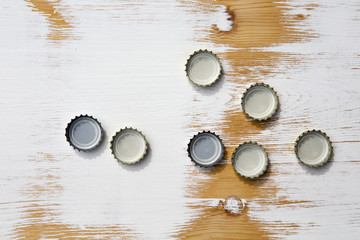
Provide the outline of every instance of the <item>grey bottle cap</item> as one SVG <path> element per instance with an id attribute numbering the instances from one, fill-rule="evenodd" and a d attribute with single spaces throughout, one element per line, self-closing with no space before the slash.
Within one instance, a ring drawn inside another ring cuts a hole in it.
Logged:
<path id="1" fill-rule="evenodd" d="M 301 134 L 297 139 L 295 143 L 295 153 L 297 157 L 301 162 L 310 167 L 318 167 L 324 165 L 330 159 L 332 152 L 332 145 L 330 140 L 328 136 L 323 131 L 312 129 L 314 130 L 309 130 Z"/>
<path id="2" fill-rule="evenodd" d="M 80 151 L 89 151 L 96 148 L 101 142 L 103 138 L 104 132 L 102 128 L 100 123 L 96 119 L 91 116 L 85 115 L 77 116 L 69 122 L 66 128 L 65 133 L 67 140 L 72 147 Z"/>
<path id="3" fill-rule="evenodd" d="M 206 50 L 198 50 L 191 55 L 187 61 L 186 66 L 186 73 L 190 81 L 199 86 L 209 86 L 215 83 L 220 77 L 222 73 L 222 66 L 219 59 L 215 54 L 210 51 Z"/>
<path id="4" fill-rule="evenodd" d="M 265 150 L 262 146 L 255 142 L 245 142 L 237 147 L 234 151 L 232 155 L 232 164 L 235 171 L 242 176 L 248 178 L 256 178 L 262 175 L 266 171 L 268 164 L 268 158 L 267 154 Z"/>
<path id="5" fill-rule="evenodd" d="M 148 147 L 148 143 L 145 137 L 141 132 L 136 129 L 126 127 L 126 128 L 122 129 L 116 133 L 113 137 L 111 141 L 111 146 L 112 153 L 116 159 L 120 162 L 124 164 L 134 164 L 138 162 L 146 156 Z"/>
<path id="6" fill-rule="evenodd" d="M 222 159 L 224 155 L 224 146 L 219 136 L 212 132 L 208 131 L 200 132 L 191 139 L 188 145 L 188 155 L 195 164 L 205 167 L 210 167 L 215 165 L 219 163 Z"/>
<path id="7" fill-rule="evenodd" d="M 273 88 L 266 84 L 261 83 L 257 83 L 250 86 L 243 94 L 241 100 L 241 104 L 244 111 L 246 115 L 252 118 L 260 121 L 265 120 L 273 116 L 278 108 L 279 102 L 278 97 L 276 93 Z"/>

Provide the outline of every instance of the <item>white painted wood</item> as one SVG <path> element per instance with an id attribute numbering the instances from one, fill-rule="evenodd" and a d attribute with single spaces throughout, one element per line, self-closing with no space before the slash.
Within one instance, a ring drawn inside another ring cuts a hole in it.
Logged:
<path id="1" fill-rule="evenodd" d="M 205 130 L 218 130 L 218 125 L 223 119 L 225 110 L 240 109 L 241 92 L 236 92 L 226 76 L 213 88 L 204 90 L 191 84 L 185 76 L 184 65 L 187 57 L 195 50 L 207 48 L 216 52 L 227 52 L 230 48 L 199 41 L 205 34 L 197 31 L 209 29 L 212 23 L 217 23 L 227 30 L 226 14 L 222 12 L 195 14 L 188 5 L 183 6 L 177 1 L 79 1 L 64 0 L 54 5 L 71 27 L 59 30 L 49 20 L 47 15 L 35 10 L 30 2 L 17 0 L 3 2 L 0 11 L 0 112 L 1 135 L 0 170 L 0 236 L 4 239 L 13 239 L 16 226 L 27 224 L 26 211 L 36 204 L 57 214 L 44 217 L 41 221 L 62 223 L 84 227 L 90 225 L 122 225 L 135 231 L 138 239 L 165 239 L 172 234 L 186 221 L 197 216 L 197 212 L 185 206 L 190 203 L 198 201 L 208 205 L 207 199 L 185 199 L 186 187 L 193 184 L 186 179 L 186 165 L 192 164 L 186 155 L 186 143 L 197 130 L 189 127 L 194 123 L 209 127 Z M 271 179 L 278 188 L 277 198 L 284 197 L 290 201 L 311 201 L 315 206 L 296 208 L 286 205 L 264 204 L 261 198 L 249 202 L 249 215 L 264 222 L 298 223 L 301 227 L 285 230 L 277 236 L 284 237 L 287 231 L 294 232 L 290 237 L 296 239 L 356 239 L 360 234 L 359 182 L 360 130 L 360 30 L 359 25 L 360 13 L 358 0 L 347 1 L 320 1 L 320 5 L 307 20 L 308 27 L 320 36 L 307 42 L 278 45 L 267 50 L 299 54 L 300 64 L 292 67 L 285 61 L 279 67 L 279 73 L 261 80 L 275 88 L 280 97 L 281 111 L 278 120 L 254 139 L 260 142 L 263 135 L 272 141 L 268 146 L 284 150 L 270 153 L 273 174 Z M 325 168 L 310 169 L 298 163 L 293 153 L 288 149 L 300 133 L 309 128 L 321 129 L 329 135 L 334 145 L 334 158 Z M 104 144 L 97 151 L 90 153 L 77 153 L 65 142 L 64 129 L 71 118 L 81 113 L 94 115 L 102 124 L 107 134 Z M 110 153 L 109 142 L 114 133 L 124 126 L 136 127 L 146 135 L 151 147 L 148 158 L 138 166 L 119 165 Z M 58 31 L 66 37 L 61 40 L 54 40 L 48 35 Z M 226 59 L 221 59 L 226 71 L 233 71 Z M 308 121 L 306 126 L 294 123 L 298 119 Z M 244 90 L 251 84 L 244 83 Z"/>
<path id="2" fill-rule="evenodd" d="M 12 236 L 14 227 L 25 224 L 28 220 L 23 218 L 30 202 L 34 201 L 45 208 L 54 204 L 51 210 L 60 214 L 47 219 L 51 222 L 61 222 L 78 226 L 95 225 L 121 225 L 134 230 L 142 238 L 162 239 L 166 237 L 194 213 L 185 207 L 185 165 L 191 164 L 184 149 L 192 133 L 186 130 L 188 124 L 187 113 L 192 111 L 194 89 L 185 76 L 184 67 L 187 57 L 196 49 L 210 46 L 192 40 L 197 29 L 204 29 L 210 16 L 196 16 L 175 1 L 132 3 L 125 1 L 61 1 L 56 8 L 72 26 L 67 29 L 59 29 L 67 37 L 62 40 L 49 40 L 49 35 L 55 30 L 47 15 L 35 10 L 32 4 L 22 1 L 2 2 L 0 22 L 1 107 L 0 122 L 2 126 L 0 179 L 2 183 L 0 224 L 2 237 Z M 65 140 L 64 129 L 71 118 L 79 114 L 89 114 L 99 119 L 108 136 L 99 150 L 89 153 L 79 153 L 73 150 Z M 126 126 L 138 128 L 146 135 L 151 149 L 146 160 L 135 166 L 126 166 L 118 163 L 111 154 L 108 143 L 115 132 Z M 32 191 L 37 186 L 51 189 L 52 181 L 40 178 L 48 174 L 54 175 L 58 180 L 59 189 L 42 192 Z M 45 155 L 51 155 L 54 161 L 49 161 Z"/>

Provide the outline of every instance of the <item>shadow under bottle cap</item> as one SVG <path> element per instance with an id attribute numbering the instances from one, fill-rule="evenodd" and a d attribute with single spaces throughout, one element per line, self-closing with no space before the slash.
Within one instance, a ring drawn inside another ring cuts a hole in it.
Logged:
<path id="1" fill-rule="evenodd" d="M 206 50 L 198 50 L 191 55 L 187 61 L 186 66 L 186 73 L 190 81 L 199 86 L 209 86 L 215 83 L 220 77 L 222 73 L 222 66 L 219 59 L 215 54 L 210 51 Z"/>
<path id="2" fill-rule="evenodd" d="M 219 163 L 222 159 L 224 155 L 224 146 L 219 136 L 212 132 L 208 131 L 207 132 L 203 131 L 194 136 L 190 141 L 188 145 L 188 155 L 195 164 L 205 167 L 210 167 L 215 165 Z"/>
<path id="3" fill-rule="evenodd" d="M 100 123 L 96 119 L 91 116 L 85 115 L 80 115 L 71 120 L 68 124 L 65 131 L 65 135 L 70 145 L 75 149 L 82 151 L 89 151 L 96 148 L 101 142 L 103 138 L 104 133 Z"/>

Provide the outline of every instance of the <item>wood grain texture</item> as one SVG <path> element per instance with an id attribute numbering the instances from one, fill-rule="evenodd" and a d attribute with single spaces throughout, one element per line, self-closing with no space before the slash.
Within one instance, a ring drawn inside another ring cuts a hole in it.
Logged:
<path id="1" fill-rule="evenodd" d="M 312 37 L 311 33 L 297 28 L 305 17 L 298 18 L 303 14 L 286 14 L 291 7 L 287 2 L 271 1 L 211 1 L 207 6 L 211 9 L 218 5 L 224 5 L 230 19 L 233 23 L 231 31 L 220 31 L 214 24 L 209 32 L 209 37 L 203 40 L 211 41 L 217 44 L 225 44 L 230 46 L 231 50 L 219 54 L 222 59 L 226 59 L 231 67 L 226 73 L 225 79 L 232 83 L 233 93 L 229 103 L 238 102 L 239 96 L 249 85 L 258 81 L 262 78 L 279 71 L 278 66 L 282 60 L 294 65 L 298 60 L 290 54 L 273 51 L 269 51 L 264 48 L 283 43 L 293 43 L 305 38 Z M 256 140 L 268 148 L 270 146 L 277 148 L 272 143 L 274 138 L 269 134 L 257 139 L 256 135 L 274 126 L 279 118 L 279 113 L 270 120 L 263 122 L 253 121 L 247 118 L 239 108 L 240 104 L 225 111 L 222 120 L 217 123 L 216 130 L 222 132 L 227 153 L 225 157 L 226 164 L 211 171 L 210 178 L 191 186 L 192 197 L 203 198 L 225 198 L 231 195 L 237 195 L 247 199 L 255 200 L 264 205 L 286 204 L 286 199 L 280 199 L 269 202 L 269 199 L 276 199 L 278 188 L 272 178 L 273 165 L 266 174 L 257 180 L 249 180 L 239 177 L 234 171 L 231 165 L 231 155 L 237 145 L 245 141 Z M 223 211 L 216 214 L 209 214 L 205 208 L 200 218 L 195 220 L 190 224 L 185 226 L 183 231 L 178 237 L 183 238 L 206 239 L 212 237 L 226 239 L 267 239 L 278 233 L 285 235 L 289 232 L 294 232 L 299 226 L 295 223 L 272 222 L 268 223 L 247 217 L 241 217 L 235 218 Z M 189 127 L 197 129 L 201 126 L 201 122 L 196 115 L 196 124 Z M 196 172 L 191 172 L 191 176 L 197 176 Z M 300 119 L 299 125 L 304 124 Z M 265 207 L 262 211 L 266 211 Z"/>
<path id="2" fill-rule="evenodd" d="M 60 10 L 55 8 L 57 1 L 51 2 L 53 1 L 39 0 L 25 0 L 28 4 L 28 6 L 32 8 L 32 11 L 38 12 L 42 15 L 45 16 L 49 24 L 50 31 L 47 38 L 52 41 L 59 41 L 68 39 L 71 35 L 71 30 L 73 27 L 64 17 L 61 13 Z"/>
<path id="3" fill-rule="evenodd" d="M 50 203 L 47 201 L 35 200 L 22 203 L 16 202 L 17 203 L 3 204 L 7 207 L 19 205 L 21 209 L 24 222 L 16 226 L 13 233 L 10 236 L 15 239 L 76 239 L 85 238 L 89 239 L 93 238 L 110 239 L 114 237 L 123 239 L 127 239 L 136 237 L 136 233 L 132 232 L 128 229 L 121 226 L 86 226 L 81 228 L 75 225 L 67 224 L 58 221 L 57 217 L 59 214 L 59 203 Z M 52 199 L 51 198 L 55 196 L 60 196 L 63 190 L 61 183 L 60 174 L 61 169 L 56 167 L 50 168 L 45 168 L 39 167 L 35 169 L 35 177 L 30 179 L 22 193 L 26 196 L 30 197 L 39 196 Z M 47 153 L 39 153 L 35 156 L 33 156 L 28 160 L 37 164 L 46 163 L 53 165 L 57 164 L 60 160 Z"/>
<path id="4" fill-rule="evenodd" d="M 0 122 L 2 129 L 0 160 L 0 239 L 7 239 L 288 239 L 357 239 L 360 227 L 359 193 L 356 189 L 359 180 L 360 132 L 360 44 L 360 4 L 356 1 L 228 1 L 179 1 L 156 0 L 152 1 L 98 0 L 94 1 L 50 0 L 17 0 L 3 2 L 0 11 Z M 293 152 L 294 141 L 301 132 L 311 128 L 321 129 L 329 135 L 334 144 L 334 156 L 327 165 L 319 169 L 309 169 L 298 162 Z M 248 86 L 259 81 L 270 84 L 279 94 L 281 109 L 272 120 L 260 123 L 247 119 L 240 108 L 240 96 Z M 255 181 L 245 180 L 235 174 L 230 164 L 230 155 L 238 143 L 252 139 L 263 144 L 270 156 L 270 168 L 264 176 Z M 100 148 L 90 153 L 75 152 L 65 140 L 64 130 L 68 121 L 76 115 L 85 114 L 95 115 L 108 134 Z M 114 133 L 124 126 L 136 127 L 144 133 L 150 144 L 149 156 L 137 166 L 126 166 L 116 163 L 109 148 L 109 140 Z M 195 167 L 187 157 L 186 145 L 193 134 L 202 130 L 214 130 L 223 138 L 227 154 L 221 165 L 209 170 Z M 207 48 L 217 53 L 225 67 L 224 77 L 213 87 L 205 89 L 192 85 L 185 76 L 184 67 L 187 58 L 193 51 Z M 216 204 L 230 195 L 237 195 L 248 200 L 248 207 L 242 215 L 230 216 Z"/>
<path id="5" fill-rule="evenodd" d="M 249 200 L 250 204 L 255 201 L 258 206 L 248 211 L 249 218 L 234 218 L 221 211 L 211 215 L 206 208 L 200 218 L 195 219 L 185 226 L 179 237 L 183 238 L 206 239 L 211 237 L 229 239 L 285 238 L 299 236 L 315 239 L 319 236 L 331 239 L 344 234 L 353 240 L 360 232 L 347 232 L 338 228 L 333 231 L 326 224 L 326 220 L 320 221 L 309 215 L 302 215 L 302 221 L 298 221 L 290 212 L 302 212 L 302 209 L 318 209 L 318 214 L 333 218 L 336 222 L 337 215 L 328 212 L 330 199 L 334 200 L 337 193 L 326 189 L 333 184 L 322 181 L 317 185 L 315 178 L 323 178 L 329 167 L 339 161 L 347 161 L 335 153 L 331 163 L 321 169 L 308 169 L 297 162 L 293 153 L 293 147 L 296 136 L 307 129 L 318 128 L 332 132 L 334 140 L 347 138 L 356 139 L 353 143 L 359 144 L 359 122 L 345 117 L 343 113 L 350 110 L 352 117 L 359 116 L 358 103 L 350 103 L 342 97 L 341 104 L 328 96 L 345 96 L 360 99 L 358 91 L 351 97 L 342 86 L 338 80 L 322 76 L 315 68 L 320 67 L 322 61 L 316 58 L 317 44 L 313 44 L 312 52 L 303 52 L 297 48 L 316 41 L 327 42 L 324 33 L 317 33 L 307 19 L 318 13 L 323 6 L 317 4 L 283 1 L 220 1 L 203 1 L 210 10 L 215 5 L 224 5 L 233 23 L 231 31 L 220 31 L 213 25 L 205 41 L 228 45 L 231 49 L 217 54 L 230 65 L 225 74 L 226 83 L 230 82 L 232 98 L 226 103 L 230 106 L 224 113 L 221 120 L 215 123 L 207 122 L 207 126 L 201 125 L 201 115 L 194 114 L 191 128 L 195 130 L 206 127 L 221 133 L 228 153 L 225 158 L 226 164 L 206 173 L 210 177 L 189 186 L 192 198 L 223 198 L 234 194 Z M 240 97 L 247 87 L 258 81 L 268 83 L 276 88 L 280 97 L 280 110 L 273 119 L 261 123 L 246 118 L 240 108 Z M 258 180 L 249 180 L 236 176 L 230 164 L 231 154 L 239 143 L 250 140 L 261 142 L 270 154 L 270 170 Z M 335 151 L 352 151 L 354 164 L 358 169 L 358 150 L 335 142 Z M 347 226 L 355 230 L 358 226 L 357 220 L 358 213 L 346 214 L 346 218 L 353 223 Z M 332 201 L 331 206 L 335 201 L 338 208 L 342 208 L 343 202 L 354 202 L 350 199 L 344 200 Z M 351 192 L 351 178 L 346 178 L 341 181 Z M 318 192 L 309 191 L 315 184 L 317 190 L 323 189 L 320 184 L 324 184 L 325 190 Z M 349 119 L 352 131 L 346 131 L 344 125 Z M 336 124 L 327 120 L 341 117 L 341 121 Z M 355 60 L 354 52 L 350 48 L 348 58 Z M 189 172 L 194 180 L 203 175 Z M 347 79 L 352 84 L 359 86 L 359 81 Z M 306 78 L 300 79 L 299 67 Z M 346 39 L 354 46 L 359 46 L 355 41 Z M 286 43 L 286 52 L 280 47 Z M 333 65 L 340 73 L 345 71 Z M 317 72 L 310 76 L 305 72 Z M 336 7 L 327 4 L 327 9 Z M 295 177 L 294 173 L 300 171 L 299 176 Z M 267 218 L 258 218 L 264 214 Z M 349 27 L 350 32 L 356 28 Z M 283 214 L 290 217 L 279 217 Z"/>

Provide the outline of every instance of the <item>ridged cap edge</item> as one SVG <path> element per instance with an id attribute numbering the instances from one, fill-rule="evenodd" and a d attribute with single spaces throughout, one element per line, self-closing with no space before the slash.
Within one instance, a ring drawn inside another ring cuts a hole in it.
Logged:
<path id="1" fill-rule="evenodd" d="M 72 119 L 70 121 L 65 129 L 65 135 L 66 139 L 70 146 L 71 146 L 76 150 L 86 152 L 90 151 L 96 148 L 100 145 L 103 140 L 104 136 L 104 130 L 101 125 L 101 124 L 97 119 L 90 115 L 84 114 L 86 115 L 80 114 L 82 115 L 76 116 Z M 70 127 L 73 123 L 73 122 L 79 118 L 83 118 L 81 117 L 88 117 L 92 119 L 98 123 L 96 124 L 99 124 L 101 132 L 100 135 L 101 135 L 99 140 L 98 143 L 91 148 L 89 149 L 81 149 L 77 147 L 71 143 L 69 135 Z"/>
<path id="2" fill-rule="evenodd" d="M 117 161 L 122 163 L 123 164 L 131 165 L 134 164 L 138 163 L 140 161 L 146 156 L 148 148 L 148 143 L 145 136 L 143 135 L 141 131 L 140 131 L 135 128 L 129 127 L 125 127 L 116 132 L 112 138 L 112 139 L 110 142 L 110 146 L 111 152 L 114 157 Z M 127 130 L 132 130 L 138 132 L 143 138 L 145 142 L 145 148 L 143 153 L 135 162 L 131 162 L 131 163 L 123 161 L 117 157 L 114 151 L 113 144 L 117 136 L 120 132 L 124 131 Z"/>
<path id="3" fill-rule="evenodd" d="M 199 132 L 191 138 L 187 146 L 188 146 L 187 150 L 189 158 L 190 158 L 192 162 L 193 162 L 197 165 L 201 167 L 212 167 L 220 163 L 224 156 L 225 152 L 225 148 L 221 138 L 216 134 L 214 132 L 208 131 L 201 131 L 203 132 Z M 214 135 L 220 142 L 222 147 L 222 151 L 220 156 L 218 160 L 213 163 L 208 165 L 204 165 L 197 162 L 193 158 L 190 152 L 190 147 L 192 143 L 196 138 L 199 135 L 204 133 L 208 133 Z"/>
<path id="4" fill-rule="evenodd" d="M 297 159 L 302 163 L 307 166 L 312 167 L 318 167 L 322 166 L 329 161 L 330 158 L 332 154 L 333 150 L 332 141 L 331 143 L 330 139 L 325 132 L 320 131 L 322 130 L 318 130 L 312 129 L 314 130 L 308 130 L 302 133 L 296 140 L 294 145 L 294 149 Z M 303 162 L 300 158 L 298 154 L 298 145 L 300 141 L 306 134 L 311 133 L 311 132 L 315 132 L 321 134 L 327 141 L 329 145 L 330 149 L 330 150 L 324 160 L 319 163 L 315 164 L 310 164 Z"/>
<path id="5" fill-rule="evenodd" d="M 231 160 L 234 171 L 239 175 L 246 178 L 251 179 L 257 178 L 264 174 L 267 169 L 269 164 L 269 160 L 268 155 L 264 147 L 260 144 L 256 142 L 249 141 L 238 145 L 238 147 L 236 147 L 232 154 Z M 259 146 L 265 152 L 266 160 L 266 164 L 262 170 L 262 171 L 257 174 L 257 175 L 250 177 L 242 174 L 237 171 L 235 167 L 235 156 L 237 152 L 240 148 L 241 147 L 247 144 L 254 144 Z"/>
<path id="6" fill-rule="evenodd" d="M 212 85 L 218 81 L 222 75 L 223 73 L 223 68 L 219 58 L 218 58 L 216 54 L 213 53 L 213 52 L 206 49 L 202 50 L 202 49 L 199 50 L 192 53 L 187 60 L 185 65 L 185 69 L 186 75 L 191 82 L 196 85 L 202 87 L 207 87 Z M 220 66 L 220 70 L 219 74 L 215 80 L 210 83 L 202 85 L 203 84 L 199 84 L 193 81 L 188 74 L 188 65 L 191 58 L 197 54 L 202 52 L 209 53 L 213 55 L 217 60 Z"/>
<path id="7" fill-rule="evenodd" d="M 260 121 L 264 121 L 269 119 L 270 118 L 275 114 L 279 107 L 279 98 L 276 91 L 269 85 L 268 84 L 261 83 L 257 83 L 253 84 L 245 90 L 243 94 L 242 95 L 241 100 L 241 104 L 244 114 L 250 118 Z M 263 86 L 271 90 L 274 95 L 276 96 L 275 98 L 276 102 L 276 106 L 269 116 L 262 118 L 256 118 L 248 114 L 245 110 L 244 104 L 244 99 L 248 90 L 256 86 Z"/>

